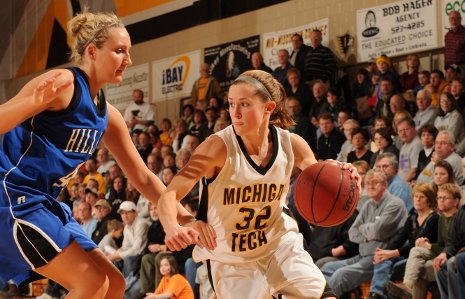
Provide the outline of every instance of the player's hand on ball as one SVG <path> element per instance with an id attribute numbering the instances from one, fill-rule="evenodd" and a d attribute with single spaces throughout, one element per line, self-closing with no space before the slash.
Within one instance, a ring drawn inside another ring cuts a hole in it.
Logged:
<path id="1" fill-rule="evenodd" d="M 344 169 L 346 169 L 350 171 L 351 173 L 351 178 L 357 180 L 357 185 L 360 191 L 361 191 L 361 187 L 362 179 L 357 170 L 355 166 L 354 166 L 350 163 L 344 163 L 334 160 L 326 160 L 335 163 L 339 165 Z"/>
<path id="2" fill-rule="evenodd" d="M 357 182 L 358 190 L 362 190 L 362 178 L 358 172 L 357 168 L 351 163 L 341 163 L 343 169 L 346 169 L 350 171 L 350 177 L 357 180 Z"/>
<path id="3" fill-rule="evenodd" d="M 165 243 L 169 249 L 174 251 L 178 251 L 192 244 L 196 244 L 198 240 L 199 235 L 195 229 L 189 227 L 185 227 L 177 225 L 179 226 L 174 226 L 166 228 L 165 231 L 166 235 L 165 236 Z"/>
<path id="4" fill-rule="evenodd" d="M 216 240 L 216 233 L 212 226 L 202 221 L 197 220 L 197 221 L 190 222 L 184 225 L 190 227 L 196 230 L 199 236 L 199 243 L 198 245 L 202 247 L 206 247 L 207 249 L 211 250 L 215 249 L 217 245 Z"/>

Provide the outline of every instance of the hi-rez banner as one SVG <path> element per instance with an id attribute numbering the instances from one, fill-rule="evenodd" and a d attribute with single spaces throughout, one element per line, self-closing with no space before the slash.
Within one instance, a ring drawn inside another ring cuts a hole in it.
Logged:
<path id="1" fill-rule="evenodd" d="M 219 82 L 222 88 L 226 90 L 234 79 L 243 72 L 251 68 L 250 58 L 253 53 L 260 50 L 260 38 L 258 34 L 257 36 L 247 38 L 215 46 L 204 49 L 204 59 L 206 63 L 210 64 L 211 68 L 211 73 Z"/>
<path id="2" fill-rule="evenodd" d="M 396 56 L 421 51 L 438 47 L 436 11 L 437 11 L 437 0 L 418 0 L 416 1 L 400 1 L 380 6 L 363 9 L 357 11 L 357 49 L 358 61 L 365 61 L 383 54 L 390 56 Z"/>
<path id="3" fill-rule="evenodd" d="M 328 46 L 329 37 L 329 33 L 328 18 L 326 18 L 309 24 L 280 31 L 271 32 L 263 34 L 264 49 L 262 55 L 263 55 L 265 64 L 274 70 L 279 64 L 277 58 L 277 52 L 282 49 L 287 49 L 290 55 L 293 49 L 292 48 L 291 38 L 293 34 L 298 33 L 303 37 L 305 44 L 310 45 L 310 41 L 307 35 L 312 31 L 316 29 L 322 32 L 322 43 L 324 46 Z"/>
<path id="4" fill-rule="evenodd" d="M 107 84 L 105 92 L 106 100 L 120 111 L 124 111 L 129 103 L 132 102 L 132 93 L 134 89 L 139 89 L 143 91 L 146 97 L 148 96 L 149 76 L 149 67 L 148 63 L 147 63 L 127 68 L 123 76 L 123 81 L 118 84 Z M 145 102 L 152 102 L 148 98 Z"/>

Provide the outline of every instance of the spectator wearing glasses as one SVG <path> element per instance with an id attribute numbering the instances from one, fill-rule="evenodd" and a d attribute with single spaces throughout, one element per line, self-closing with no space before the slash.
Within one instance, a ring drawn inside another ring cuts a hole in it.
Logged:
<path id="1" fill-rule="evenodd" d="M 394 297 L 422 299 L 427 297 L 428 284 L 435 281 L 434 270 L 432 264 L 434 259 L 444 248 L 448 235 L 448 231 L 456 213 L 457 213 L 460 194 L 460 188 L 455 184 L 448 183 L 439 187 L 437 199 L 437 207 L 441 212 L 438 223 L 437 242 L 432 241 L 425 237 L 418 238 L 415 242 L 415 247 L 411 249 L 408 257 L 404 276 L 403 283 L 388 284 L 388 293 Z M 439 295 L 433 294 L 433 298 L 439 298 Z"/>
<path id="2" fill-rule="evenodd" d="M 455 140 L 453 136 L 450 132 L 446 131 L 440 131 L 437 136 L 435 142 L 435 151 L 433 154 L 430 162 L 420 174 L 417 179 L 417 183 L 423 183 L 421 182 L 432 183 L 433 181 L 434 167 L 437 162 L 441 160 L 446 160 L 452 166 L 455 176 L 458 185 L 462 185 L 463 181 L 463 173 L 461 161 L 462 159 L 454 150 L 454 146 Z"/>
<path id="3" fill-rule="evenodd" d="M 303 74 L 305 65 L 305 59 L 310 48 L 309 46 L 305 45 L 303 39 L 301 35 L 297 33 L 295 33 L 291 38 L 292 47 L 293 49 L 290 55 L 290 62 L 293 66 L 299 70 L 301 74 Z"/>
<path id="4" fill-rule="evenodd" d="M 352 242 L 359 244 L 359 252 L 357 256 L 340 261 L 329 262 L 322 267 L 322 271 L 331 287 L 338 298 L 347 292 L 357 287 L 363 283 L 371 279 L 374 268 L 373 260 L 376 248 L 385 248 L 386 244 L 395 237 L 402 227 L 407 217 L 407 212 L 403 203 L 397 196 L 394 196 L 387 191 L 388 187 L 387 178 L 383 171 L 369 170 L 365 177 L 365 185 L 367 193 L 370 199 L 365 203 L 355 221 L 349 230 L 349 237 Z"/>
<path id="5" fill-rule="evenodd" d="M 423 147 L 420 138 L 417 136 L 415 128 L 415 122 L 411 119 L 405 118 L 407 119 L 402 119 L 397 122 L 397 132 L 403 144 L 400 149 L 399 158 L 399 169 L 398 174 L 400 178 L 407 182 L 409 182 L 416 177 L 416 170 L 418 166 L 418 162 L 419 154 Z"/>
<path id="6" fill-rule="evenodd" d="M 461 207 L 458 211 L 453 220 L 448 231 L 447 239 L 443 250 L 432 262 L 435 271 L 435 275 L 441 296 L 441 298 L 462 298 L 457 296 L 457 288 L 458 286 L 457 281 L 456 256 L 464 251 L 465 245 L 465 207 Z M 460 197 L 460 192 L 454 192 L 454 194 L 443 197 L 443 200 L 452 200 L 459 203 Z M 459 260 L 461 263 L 461 258 Z"/>
<path id="7" fill-rule="evenodd" d="M 407 212 L 411 210 L 413 206 L 411 189 L 405 181 L 404 181 L 397 175 L 398 171 L 398 160 L 395 154 L 391 153 L 383 153 L 378 156 L 375 163 L 375 168 L 378 170 L 383 171 L 387 178 L 388 186 L 388 190 L 391 194 L 400 198 L 404 202 Z"/>

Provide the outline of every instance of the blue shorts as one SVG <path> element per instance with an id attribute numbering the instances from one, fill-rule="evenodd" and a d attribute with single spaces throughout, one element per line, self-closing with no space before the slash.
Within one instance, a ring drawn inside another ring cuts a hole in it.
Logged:
<path id="1" fill-rule="evenodd" d="M 24 282 L 33 280 L 37 275 L 33 270 L 47 264 L 75 239 L 85 251 L 89 251 L 97 247 L 93 241 L 88 237 L 72 216 L 71 210 L 65 205 L 53 199 L 49 199 L 45 196 L 32 195 L 30 191 L 26 189 L 8 188 L 2 184 L 0 191 L 0 279 L 5 282 L 11 279 L 14 283 L 18 285 Z"/>

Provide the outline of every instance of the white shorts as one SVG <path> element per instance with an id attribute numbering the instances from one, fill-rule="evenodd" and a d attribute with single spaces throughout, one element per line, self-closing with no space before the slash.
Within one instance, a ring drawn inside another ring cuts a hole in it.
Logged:
<path id="1" fill-rule="evenodd" d="M 291 299 L 314 298 L 320 298 L 325 288 L 326 282 L 324 276 L 314 263 L 310 255 L 303 248 L 303 238 L 301 234 L 291 231 L 284 236 L 280 242 L 279 248 L 267 256 L 252 262 L 246 262 L 239 264 L 227 264 L 216 261 L 210 260 L 210 267 L 211 275 L 215 292 L 218 298 L 225 299 L 268 299 L 273 297 Z"/>

